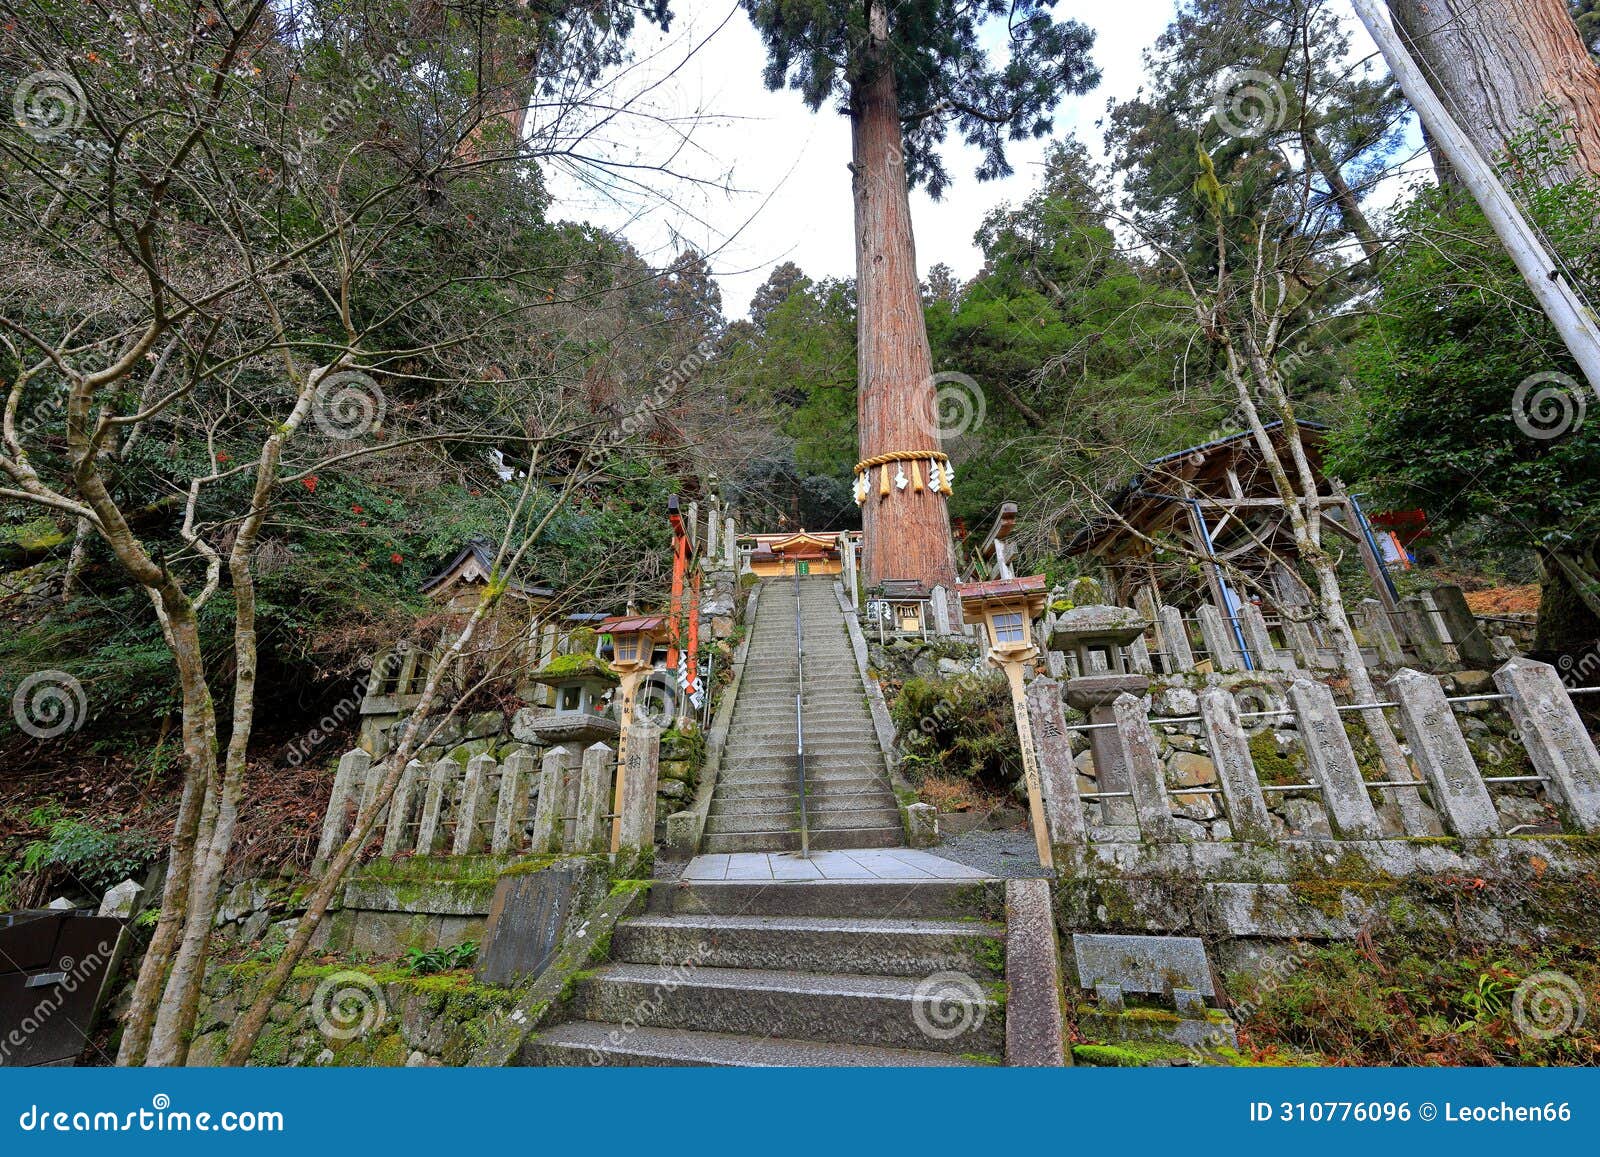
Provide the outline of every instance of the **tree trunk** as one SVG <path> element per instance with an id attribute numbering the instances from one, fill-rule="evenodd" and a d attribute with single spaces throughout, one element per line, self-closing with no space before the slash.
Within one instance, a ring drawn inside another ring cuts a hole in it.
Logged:
<path id="1" fill-rule="evenodd" d="M 1600 618 L 1584 595 L 1582 584 L 1596 581 L 1584 574 L 1576 563 L 1556 558 L 1542 559 L 1541 596 L 1532 657 L 1554 664 L 1578 685 L 1593 685 L 1596 681 L 1592 656 L 1600 639 Z"/>
<path id="2" fill-rule="evenodd" d="M 862 75 L 851 85 L 852 164 L 858 300 L 858 411 L 860 452 L 864 460 L 886 453 L 942 450 L 929 349 L 917 272 L 897 94 L 887 44 L 888 14 L 882 2 L 869 3 L 871 38 Z M 946 497 L 924 484 L 923 489 L 890 487 L 889 495 L 880 496 L 878 471 L 873 469 L 863 509 L 864 565 L 867 586 L 897 578 L 918 579 L 927 584 L 953 585 L 956 574 Z"/>
<path id="3" fill-rule="evenodd" d="M 1586 174 L 1600 174 L 1600 70 L 1587 52 L 1563 0 L 1388 0 L 1395 25 L 1447 106 L 1482 154 L 1499 160 L 1513 138 L 1533 127 L 1529 117 L 1547 105 L 1553 108 L 1577 145 L 1576 154 L 1556 179 L 1570 181 Z"/>

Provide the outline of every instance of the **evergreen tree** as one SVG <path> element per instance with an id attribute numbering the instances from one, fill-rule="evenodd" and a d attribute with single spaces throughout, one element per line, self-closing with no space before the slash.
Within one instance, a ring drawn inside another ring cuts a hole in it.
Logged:
<path id="1" fill-rule="evenodd" d="M 813 110 L 834 99 L 851 119 L 858 300 L 858 414 L 862 459 L 887 452 L 940 452 L 940 432 L 914 254 L 907 189 L 921 182 L 936 197 L 949 182 L 937 148 L 952 129 L 982 152 L 979 179 L 1008 175 L 1005 143 L 1049 133 L 1052 111 L 1065 94 L 1085 92 L 1098 78 L 1087 58 L 1093 34 L 1080 23 L 1053 19 L 1053 0 L 908 0 L 892 6 L 885 0 L 743 0 L 768 49 L 765 83 L 798 89 Z M 870 495 L 863 506 L 868 584 L 896 576 L 952 584 L 955 572 L 945 497 L 931 488 Z M 1004 60 L 991 60 L 986 44 L 997 32 L 1005 38 Z"/>

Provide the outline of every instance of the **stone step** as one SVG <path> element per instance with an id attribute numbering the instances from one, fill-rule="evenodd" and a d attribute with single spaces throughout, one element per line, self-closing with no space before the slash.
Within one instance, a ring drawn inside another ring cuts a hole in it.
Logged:
<path id="1" fill-rule="evenodd" d="M 810 848 L 814 850 L 836 850 L 904 847 L 904 832 L 898 824 L 892 828 L 810 829 Z M 801 846 L 799 830 L 797 826 L 794 831 L 753 833 L 707 833 L 703 836 L 700 851 L 707 854 L 768 851 L 799 851 Z"/>
<path id="2" fill-rule="evenodd" d="M 920 980 L 911 978 L 706 967 L 686 968 L 621 963 L 609 965 L 579 984 L 570 1006 L 575 1019 L 635 1023 L 645 1026 L 965 1054 L 1002 1055 L 1004 1048 L 1003 1012 L 975 983 L 972 991 L 940 989 L 938 1007 L 933 1009 Z M 966 1030 L 948 1035 L 946 1025 Z M 926 1032 L 919 1021 L 935 1030 Z"/>
<path id="3" fill-rule="evenodd" d="M 805 779 L 812 776 L 865 775 L 883 775 L 883 754 L 875 747 L 862 747 L 859 751 L 847 752 L 805 751 Z M 736 759 L 723 753 L 723 772 L 742 777 L 761 776 L 770 779 L 793 779 L 801 762 L 791 749 L 788 751 L 771 751 Z"/>
<path id="4" fill-rule="evenodd" d="M 881 751 L 872 737 L 825 732 L 814 734 L 808 731 L 804 740 L 804 749 L 810 763 L 810 757 L 843 756 L 855 756 L 864 759 L 876 757 L 881 761 Z M 775 757 L 794 758 L 797 752 L 796 739 L 792 737 L 786 742 L 775 737 L 768 739 L 757 736 L 732 738 L 724 749 L 723 758 L 730 763 L 741 762 L 751 757 Z"/>
<path id="5" fill-rule="evenodd" d="M 532 1065 L 787 1067 L 956 1067 L 975 1063 L 949 1053 L 702 1032 L 583 1021 L 559 1024 L 539 1034 L 524 1050 L 523 1062 Z"/>
<path id="6" fill-rule="evenodd" d="M 794 792 L 796 786 L 794 777 L 782 779 L 767 775 L 748 777 L 731 775 L 726 770 L 719 778 L 713 797 L 713 805 L 741 798 L 758 798 Z M 808 789 L 814 792 L 821 791 L 841 795 L 887 790 L 887 782 L 880 777 L 856 774 L 820 779 L 808 776 Z"/>
<path id="7" fill-rule="evenodd" d="M 613 934 L 611 960 L 639 964 L 682 964 L 693 960 L 697 966 L 922 977 L 941 971 L 960 971 L 981 980 L 998 978 L 1003 969 L 1004 925 L 971 921 L 866 917 L 817 917 L 648 914 L 622 922 Z"/>
<path id="8" fill-rule="evenodd" d="M 870 808 L 893 811 L 898 810 L 895 798 L 887 788 L 881 786 L 842 793 L 836 793 L 810 785 L 808 808 L 813 817 L 837 812 Z M 714 817 L 723 815 L 789 814 L 798 810 L 797 792 L 789 791 L 782 793 L 729 797 L 714 796 L 708 815 Z"/>
<path id="9" fill-rule="evenodd" d="M 798 831 L 799 810 L 797 804 L 791 811 L 770 813 L 731 811 L 708 817 L 705 828 L 706 833 L 717 835 Z M 854 829 L 893 828 L 899 825 L 899 810 L 893 806 L 862 808 L 808 809 L 807 819 L 810 829 Z"/>
<path id="10" fill-rule="evenodd" d="M 821 702 L 814 699 L 810 702 L 802 701 L 805 719 L 808 727 L 816 724 L 831 725 L 835 723 L 857 723 L 871 730 L 871 717 L 867 709 L 859 703 Z M 735 711 L 734 719 L 742 725 L 757 727 L 775 724 L 793 726 L 795 714 L 792 696 L 780 706 L 766 708 L 752 700 L 746 709 Z"/>
<path id="11" fill-rule="evenodd" d="M 892 912 L 897 919 L 998 919 L 1004 906 L 1004 881 L 902 880 L 826 880 L 776 884 L 771 881 L 691 881 L 657 882 L 651 891 L 647 910 L 653 914 L 709 914 L 755 916 L 878 916 Z"/>

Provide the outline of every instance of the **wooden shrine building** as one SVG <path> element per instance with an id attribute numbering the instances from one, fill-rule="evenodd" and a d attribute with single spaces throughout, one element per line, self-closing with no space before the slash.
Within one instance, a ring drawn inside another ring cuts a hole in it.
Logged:
<path id="1" fill-rule="evenodd" d="M 1302 567 L 1289 518 L 1253 434 L 1243 432 L 1157 458 L 1106 500 L 1106 512 L 1069 541 L 1065 551 L 1098 564 L 1105 572 L 1107 601 L 1151 611 L 1156 606 L 1174 606 L 1188 614 L 1208 602 L 1236 627 L 1241 600 L 1259 600 L 1269 615 L 1316 604 Z M 1324 470 L 1323 449 L 1327 426 L 1301 421 L 1301 437 L 1316 486 L 1315 504 L 1329 549 L 1353 553 L 1363 565 L 1378 601 L 1392 614 L 1399 603 L 1376 540 L 1356 498 Z M 1280 422 L 1266 427 L 1292 479 L 1297 477 Z"/>

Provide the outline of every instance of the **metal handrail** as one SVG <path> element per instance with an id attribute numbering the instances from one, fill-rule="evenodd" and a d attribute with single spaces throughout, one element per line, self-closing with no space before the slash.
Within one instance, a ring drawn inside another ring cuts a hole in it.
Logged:
<path id="1" fill-rule="evenodd" d="M 809 835 L 805 767 L 805 753 L 803 711 L 804 673 L 804 638 L 801 608 L 799 568 L 797 564 L 793 574 L 795 610 L 797 680 L 795 702 L 797 732 L 796 745 L 801 854 L 802 858 L 809 858 Z"/>

